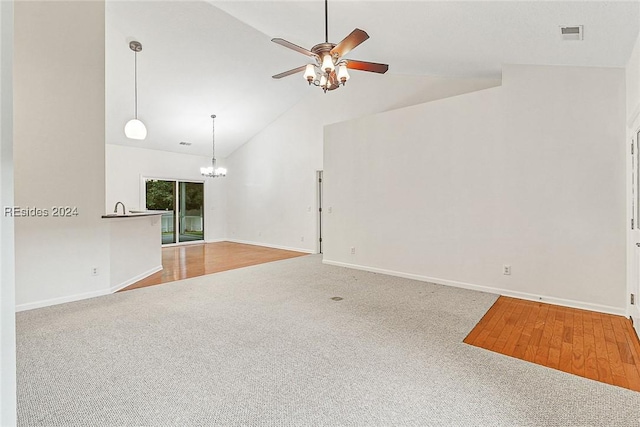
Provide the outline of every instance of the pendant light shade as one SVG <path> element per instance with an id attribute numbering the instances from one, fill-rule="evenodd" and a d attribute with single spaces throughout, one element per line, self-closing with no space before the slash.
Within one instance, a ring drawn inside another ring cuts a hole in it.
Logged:
<path id="1" fill-rule="evenodd" d="M 127 138 L 139 140 L 144 140 L 147 135 L 147 130 L 143 122 L 137 119 L 130 119 L 126 124 L 124 130 Z"/>
<path id="2" fill-rule="evenodd" d="M 129 42 L 130 49 L 134 52 L 134 97 L 135 101 L 134 118 L 128 121 L 125 126 L 124 131 L 127 138 L 139 140 L 144 140 L 147 135 L 147 129 L 143 122 L 138 119 L 138 111 L 137 68 L 137 53 L 142 50 L 142 44 L 136 41 Z"/>

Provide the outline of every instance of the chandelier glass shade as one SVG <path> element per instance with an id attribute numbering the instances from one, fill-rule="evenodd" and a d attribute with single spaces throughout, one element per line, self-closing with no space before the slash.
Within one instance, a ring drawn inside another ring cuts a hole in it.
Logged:
<path id="1" fill-rule="evenodd" d="M 213 178 L 222 177 L 226 176 L 227 170 L 224 168 L 216 168 L 214 163 L 212 166 L 206 167 L 201 167 L 200 169 L 202 177 L 203 176 Z"/>

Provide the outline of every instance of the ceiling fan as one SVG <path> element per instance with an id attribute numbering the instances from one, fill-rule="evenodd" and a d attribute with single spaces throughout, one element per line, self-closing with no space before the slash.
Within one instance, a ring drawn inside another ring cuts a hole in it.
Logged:
<path id="1" fill-rule="evenodd" d="M 369 38 L 368 34 L 363 30 L 356 28 L 338 44 L 328 43 L 328 0 L 325 0 L 325 42 L 315 45 L 309 50 L 294 44 L 281 38 L 272 38 L 273 42 L 313 58 L 316 63 L 304 65 L 272 76 L 275 80 L 304 71 L 304 76 L 308 83 L 322 88 L 324 91 L 337 89 L 340 85 L 344 85 L 349 78 L 348 69 L 372 72 L 383 74 L 387 71 L 389 66 L 384 64 L 342 58 L 349 52 Z"/>

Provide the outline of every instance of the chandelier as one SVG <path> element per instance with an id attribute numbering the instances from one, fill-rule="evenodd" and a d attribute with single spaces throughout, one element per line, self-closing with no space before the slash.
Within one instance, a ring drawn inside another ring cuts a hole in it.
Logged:
<path id="1" fill-rule="evenodd" d="M 201 167 L 200 169 L 201 175 L 206 177 L 213 178 L 222 177 L 226 176 L 227 170 L 224 168 L 216 168 L 215 147 L 215 121 L 216 115 L 211 115 L 212 121 L 212 162 L 211 166 L 207 167 Z"/>

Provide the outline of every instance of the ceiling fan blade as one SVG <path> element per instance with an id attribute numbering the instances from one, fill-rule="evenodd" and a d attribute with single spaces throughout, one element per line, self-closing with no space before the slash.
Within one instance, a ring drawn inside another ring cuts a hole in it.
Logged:
<path id="1" fill-rule="evenodd" d="M 304 71 L 306 69 L 306 65 L 305 65 L 289 70 L 272 76 L 272 78 L 277 79 L 278 79 L 294 74 Z"/>
<path id="2" fill-rule="evenodd" d="M 356 28 L 346 37 L 337 45 L 331 50 L 331 54 L 333 55 L 337 54 L 340 58 L 345 55 L 356 47 L 363 42 L 369 38 L 369 35 L 364 31 L 360 29 Z"/>
<path id="3" fill-rule="evenodd" d="M 364 61 L 352 60 L 347 60 L 347 68 L 356 70 L 372 72 L 383 74 L 387 72 L 389 67 L 387 64 L 368 62 Z"/>
<path id="4" fill-rule="evenodd" d="M 316 54 L 306 49 L 292 43 L 281 38 L 273 38 L 271 41 L 275 43 L 293 50 L 308 56 L 312 57 L 317 58 Z"/>

